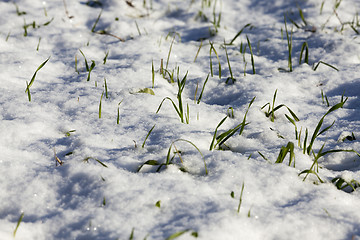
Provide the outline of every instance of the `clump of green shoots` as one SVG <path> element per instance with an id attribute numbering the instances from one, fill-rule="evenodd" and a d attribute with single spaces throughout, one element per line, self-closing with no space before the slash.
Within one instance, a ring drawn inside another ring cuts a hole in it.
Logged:
<path id="1" fill-rule="evenodd" d="M 189 106 L 187 103 L 186 112 L 183 105 L 182 94 L 183 91 L 185 86 L 188 73 L 189 72 L 187 72 L 181 81 L 178 76 L 177 80 L 178 90 L 177 97 L 178 101 L 178 105 L 176 105 L 174 101 L 170 98 L 169 97 L 165 97 L 160 104 L 156 112 L 157 113 L 158 113 L 162 106 L 162 105 L 166 99 L 167 100 L 171 101 L 171 102 L 181 121 L 183 123 L 189 124 L 190 113 L 189 112 Z"/>
<path id="2" fill-rule="evenodd" d="M 357 181 L 353 179 L 349 181 L 348 181 L 341 177 L 336 177 L 331 180 L 331 181 L 337 188 L 337 189 L 345 191 L 352 192 L 356 190 L 356 188 L 360 187 L 360 183 Z"/>
<path id="3" fill-rule="evenodd" d="M 86 71 L 88 72 L 87 81 L 90 81 L 90 75 L 92 70 L 94 69 L 95 65 L 96 65 L 94 60 L 91 60 L 91 62 L 92 62 L 90 66 L 89 66 L 86 58 L 83 52 L 79 49 L 80 53 L 83 55 L 85 62 Z"/>
<path id="4" fill-rule="evenodd" d="M 287 108 L 287 109 L 294 119 L 295 121 L 299 121 L 299 120 L 295 113 L 288 107 L 284 104 L 281 104 L 275 107 L 275 103 L 277 92 L 277 88 L 274 94 L 272 104 L 269 103 L 271 102 L 266 103 L 261 109 L 266 108 L 264 107 L 268 106 L 268 110 L 265 113 L 266 117 L 270 117 L 271 122 L 274 122 L 275 118 L 275 111 L 276 111 L 283 107 Z"/>
<path id="5" fill-rule="evenodd" d="M 245 126 L 249 124 L 250 123 L 246 123 L 246 120 L 247 114 L 251 106 L 255 99 L 255 96 L 250 102 L 244 116 L 243 121 L 234 128 L 232 128 L 227 131 L 223 133 L 218 136 L 217 135 L 218 128 L 223 124 L 228 117 L 229 116 L 224 117 L 217 126 L 214 133 L 212 141 L 209 148 L 210 151 L 214 150 L 217 146 L 218 146 L 220 150 L 224 150 L 223 145 L 226 146 L 225 143 L 226 141 L 238 131 L 240 136 L 243 133 Z"/>
<path id="6" fill-rule="evenodd" d="M 308 130 L 306 129 L 304 142 L 303 145 L 303 154 L 307 153 L 310 157 L 312 154 L 314 158 L 313 163 L 309 169 L 303 171 L 298 175 L 306 174 L 303 180 L 305 181 L 305 180 L 310 173 L 316 175 L 320 182 L 323 182 L 317 173 L 318 173 L 318 160 L 325 155 L 330 154 L 328 153 L 345 152 L 352 152 L 356 154 L 360 157 L 359 153 L 352 149 L 337 149 L 325 151 L 323 153 L 323 151 L 325 144 L 325 142 L 316 154 L 313 149 L 313 145 L 315 141 L 319 136 L 327 131 L 334 125 L 335 121 L 330 125 L 326 127 L 321 130 L 323 123 L 324 120 L 327 115 L 343 107 L 348 98 L 343 99 L 343 97 L 342 96 L 341 102 L 335 105 L 328 110 L 323 116 L 320 120 L 315 129 L 312 136 L 309 144 L 307 146 L 307 140 Z"/>
<path id="7" fill-rule="evenodd" d="M 31 97 L 30 88 L 34 82 L 37 72 L 49 61 L 50 57 L 44 61 L 37 69 L 33 75 L 29 83 L 26 80 L 26 84 L 27 86 L 25 92 L 26 93 L 28 94 L 28 98 L 29 102 L 31 101 Z"/>
<path id="8" fill-rule="evenodd" d="M 275 163 L 282 163 L 284 160 L 287 154 L 289 153 L 289 164 L 287 165 L 291 166 L 292 161 L 293 163 L 293 167 L 295 167 L 295 160 L 294 147 L 294 143 L 290 142 L 288 142 L 288 143 L 285 147 L 281 147 L 281 149 L 277 159 Z"/>
<path id="9" fill-rule="evenodd" d="M 174 164 L 174 160 L 176 156 L 178 156 L 182 164 L 184 162 L 182 157 L 181 154 L 182 152 L 178 150 L 175 144 L 176 143 L 181 141 L 184 142 L 191 144 L 200 154 L 203 160 L 204 164 L 205 173 L 207 176 L 208 172 L 207 166 L 205 160 L 205 159 L 202 153 L 199 149 L 195 144 L 188 140 L 182 139 L 176 139 L 178 140 L 173 141 L 170 146 L 167 154 L 165 163 L 160 163 L 159 161 L 155 160 L 149 160 L 142 164 L 138 167 L 137 172 L 141 170 L 144 165 L 157 166 L 158 166 L 156 172 L 159 172 L 163 166 L 167 166 L 173 164 Z M 180 170 L 184 172 L 189 172 L 184 166 L 180 166 Z M 172 156 L 172 150 L 174 149 L 175 150 Z"/>

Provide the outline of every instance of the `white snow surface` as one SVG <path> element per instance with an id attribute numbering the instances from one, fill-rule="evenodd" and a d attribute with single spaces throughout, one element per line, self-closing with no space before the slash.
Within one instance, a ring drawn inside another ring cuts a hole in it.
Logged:
<path id="1" fill-rule="evenodd" d="M 221 239 L 360 239 L 360 193 L 348 187 L 340 191 L 331 180 L 338 177 L 357 186 L 356 181 L 360 181 L 360 157 L 354 152 L 334 152 L 320 157 L 314 168 L 322 182 L 312 173 L 298 175 L 311 168 L 315 157 L 302 152 L 307 128 L 307 146 L 321 118 L 331 107 L 348 98 L 343 107 L 325 116 L 321 129 L 334 125 L 315 139 L 313 147 L 315 156 L 324 144 L 323 152 L 335 149 L 360 150 L 360 142 L 351 136 L 360 137 L 360 78 L 359 74 L 360 48 L 358 12 L 360 8 L 360 1 L 268 0 L 138 0 L 60 1 L 1 0 L 0 5 L 0 190 L 0 239 L 74 239 L 168 239 L 179 233 L 178 239 Z M 246 116 L 246 125 L 241 135 L 237 132 L 220 146 L 225 150 L 209 149 L 215 130 L 222 119 L 233 112 L 217 130 L 217 136 L 242 123 L 250 102 L 255 97 Z M 170 100 L 166 99 L 158 112 L 161 101 L 168 97 L 178 106 L 177 66 L 180 80 L 188 73 L 182 95 L 184 113 L 189 106 L 189 124 L 182 123 Z M 268 102 L 271 106 L 277 89 L 275 105 L 285 104 L 301 120 L 295 123 L 301 141 L 296 140 L 295 127 L 284 115 L 292 116 L 285 106 L 276 111 L 274 123 L 265 114 L 268 107 L 262 108 Z M 290 142 L 294 143 L 295 166 L 289 166 L 289 153 L 282 163 L 275 163 L 282 148 Z M 213 74 L 206 83 L 200 103 L 196 104 L 210 69 L 210 41 L 220 58 L 222 75 L 219 80 L 218 60 L 212 51 Z M 283 16 L 286 15 L 289 38 L 292 30 L 292 72 L 277 69 L 288 69 L 288 44 Z M 138 167 L 150 159 L 165 164 L 169 152 L 171 163 L 157 171 L 159 166 L 146 165 L 137 173 Z M 226 48 L 235 82 L 226 80 L 230 76 L 225 47 L 247 23 L 251 24 Z M 298 60 L 304 41 L 308 44 L 308 64 Z M 174 73 L 175 83 L 171 83 L 159 73 L 166 70 Z M 79 50 L 84 53 L 89 66 L 94 62 L 89 81 L 84 58 Z M 256 74 L 253 73 L 247 37 L 251 43 Z M 31 102 L 26 89 L 35 72 L 35 77 L 30 87 Z M 320 60 L 338 69 L 338 71 L 323 63 L 314 71 L 314 67 Z M 153 90 L 155 95 L 138 92 L 146 88 Z M 220 23 L 215 32 L 213 12 Z M 303 12 L 307 25 L 300 19 L 299 8 Z M 153 128 L 142 149 L 143 142 L 154 124 Z M 155 76 L 152 89 L 152 64 Z M 97 34 L 103 30 L 113 35 Z M 246 45 L 245 55 L 239 50 Z M 341 2 L 338 8 L 334 9 L 336 2 Z M 43 68 L 38 67 L 49 58 Z M 56 164 L 56 156 L 63 164 Z"/>

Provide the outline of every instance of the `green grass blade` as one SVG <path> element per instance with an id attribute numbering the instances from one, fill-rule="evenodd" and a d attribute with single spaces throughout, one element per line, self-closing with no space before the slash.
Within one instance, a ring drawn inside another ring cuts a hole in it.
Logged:
<path id="1" fill-rule="evenodd" d="M 189 229 L 181 231 L 175 233 L 171 235 L 167 238 L 165 239 L 168 240 L 172 240 L 180 236 L 189 231 Z"/>
<path id="2" fill-rule="evenodd" d="M 145 143 L 151 133 L 155 127 L 157 125 L 154 125 L 150 130 L 147 135 L 142 145 L 142 149 L 143 147 L 144 149 Z"/>
<path id="3" fill-rule="evenodd" d="M 306 64 L 310 64 L 308 62 L 308 55 L 309 49 L 308 51 L 308 46 L 307 42 L 304 42 L 302 45 L 300 53 L 299 62 L 299 66 L 301 63 L 304 50 L 305 52 L 304 61 Z"/>
<path id="4" fill-rule="evenodd" d="M 103 64 L 106 64 L 107 59 L 109 54 L 109 50 L 105 53 L 105 57 L 103 59 Z"/>
<path id="5" fill-rule="evenodd" d="M 106 78 L 104 78 L 104 84 L 105 92 L 105 96 L 108 100 L 108 90 Z"/>
<path id="6" fill-rule="evenodd" d="M 99 114 L 99 120 L 101 118 L 102 104 L 102 100 L 104 93 L 105 92 L 102 92 L 99 105 L 99 112 L 98 116 Z"/>
<path id="7" fill-rule="evenodd" d="M 25 92 L 29 91 L 29 90 L 33 83 L 35 79 L 37 73 L 40 69 L 44 67 L 45 64 L 49 61 L 50 57 L 46 59 L 37 69 L 33 75 L 29 83 L 28 85 L 27 83 L 27 87 L 25 91 Z"/>
<path id="8" fill-rule="evenodd" d="M 243 181 L 240 195 L 239 202 L 237 212 L 240 213 L 240 210 L 242 202 L 242 198 L 244 187 L 244 183 Z"/>
<path id="9" fill-rule="evenodd" d="M 17 222 L 17 223 L 16 227 L 13 233 L 13 236 L 15 239 L 16 233 L 19 227 L 21 222 L 22 222 L 24 216 L 24 212 L 23 214 L 22 212 Z"/>
<path id="10" fill-rule="evenodd" d="M 95 65 L 95 61 L 91 60 L 92 62 L 92 63 L 89 69 L 88 74 L 87 81 L 90 81 L 90 75 L 92 70 L 94 69 Z"/>
<path id="11" fill-rule="evenodd" d="M 195 62 L 200 52 L 202 45 L 203 45 L 203 41 L 201 39 L 201 43 L 196 54 L 195 59 L 194 57 L 194 62 Z"/>
<path id="12" fill-rule="evenodd" d="M 184 122 L 182 113 L 178 108 L 174 102 L 173 100 L 168 97 L 167 97 L 163 99 L 156 112 L 157 113 L 159 112 L 160 108 L 161 108 L 164 101 L 167 100 L 171 101 L 171 102 L 173 106 L 180 118 L 182 123 Z"/>
<path id="13" fill-rule="evenodd" d="M 255 70 L 254 61 L 253 53 L 250 41 L 248 37 L 249 36 L 246 36 L 250 52 L 251 56 L 251 60 L 252 66 L 253 74 L 256 74 Z"/>
<path id="14" fill-rule="evenodd" d="M 166 69 L 165 67 L 166 71 L 168 69 L 168 65 L 170 57 L 170 56 L 172 49 L 173 44 L 175 40 L 176 35 L 174 35 L 173 39 L 170 45 L 170 49 L 169 49 L 166 65 Z"/>
<path id="15" fill-rule="evenodd" d="M 212 151 L 215 147 L 215 142 L 218 128 L 221 126 L 228 117 L 227 116 L 223 118 L 217 126 L 214 133 L 212 141 L 210 145 L 210 146 L 209 150 Z"/>
<path id="16" fill-rule="evenodd" d="M 197 104 L 201 104 L 200 103 L 205 87 L 207 82 L 209 78 L 210 73 L 209 72 L 205 81 L 202 89 L 200 95 L 198 99 Z"/>
<path id="17" fill-rule="evenodd" d="M 96 26 L 100 19 L 102 12 L 102 10 L 101 10 L 93 26 L 91 30 L 91 32 L 95 32 L 95 30 Z"/>
<path id="18" fill-rule="evenodd" d="M 315 72 L 321 63 L 322 64 L 323 64 L 337 71 L 339 71 L 339 69 L 325 62 L 321 61 L 319 61 L 315 66 L 313 69 Z"/>
<path id="19" fill-rule="evenodd" d="M 161 165 L 160 164 L 158 161 L 154 160 L 149 160 L 139 166 L 137 170 L 138 173 L 140 171 L 144 165 L 157 166 Z"/>
<path id="20" fill-rule="evenodd" d="M 308 156 L 309 155 L 310 155 L 312 148 L 312 146 L 316 138 L 321 134 L 328 130 L 334 123 L 320 132 L 320 129 L 323 123 L 325 117 L 332 112 L 340 108 L 342 108 L 345 102 L 345 101 L 337 104 L 330 108 L 320 120 L 313 134 L 309 145 L 307 149 Z"/>
<path id="21" fill-rule="evenodd" d="M 80 52 L 84 58 L 85 62 L 86 71 L 88 72 L 89 70 L 89 66 L 86 58 L 83 52 L 79 49 Z"/>
<path id="22" fill-rule="evenodd" d="M 221 65 L 220 61 L 219 56 L 214 46 L 213 47 L 213 43 L 209 41 L 210 45 L 210 60 L 211 76 L 213 77 L 212 65 L 211 52 L 213 51 L 215 54 L 217 58 L 219 67 L 219 79 L 221 79 Z"/>
<path id="23" fill-rule="evenodd" d="M 192 145 L 200 154 L 203 160 L 204 164 L 205 173 L 207 176 L 208 172 L 208 171 L 205 159 L 201 151 L 200 150 L 195 144 L 188 140 L 184 139 L 179 139 L 173 142 L 174 143 L 179 141 L 183 141 L 188 143 Z"/>
<path id="24" fill-rule="evenodd" d="M 247 125 L 246 122 L 246 117 L 250 108 L 254 101 L 256 97 L 254 97 L 250 102 L 244 116 L 243 120 L 241 124 L 241 129 L 240 127 L 239 135 L 241 135 L 244 129 L 245 125 Z"/>
<path id="25" fill-rule="evenodd" d="M 228 42 L 228 45 L 232 45 L 234 41 L 238 38 L 245 29 L 245 28 L 250 27 L 251 27 L 251 24 L 249 23 L 245 25 L 234 37 L 230 42 L 229 44 Z"/>
<path id="26" fill-rule="evenodd" d="M 152 88 L 154 88 L 155 76 L 155 74 L 153 61 L 152 59 Z"/>

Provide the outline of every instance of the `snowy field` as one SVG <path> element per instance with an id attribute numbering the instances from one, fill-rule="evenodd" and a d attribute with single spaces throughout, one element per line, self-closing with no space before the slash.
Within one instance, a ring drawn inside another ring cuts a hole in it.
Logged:
<path id="1" fill-rule="evenodd" d="M 353 0 L 140 0 L 89 0 L 69 1 L 0 0 L 0 190 L 0 239 L 67 239 L 122 239 L 287 239 L 360 239 L 360 148 L 360 82 L 359 69 L 360 57 L 359 18 L 360 2 Z"/>

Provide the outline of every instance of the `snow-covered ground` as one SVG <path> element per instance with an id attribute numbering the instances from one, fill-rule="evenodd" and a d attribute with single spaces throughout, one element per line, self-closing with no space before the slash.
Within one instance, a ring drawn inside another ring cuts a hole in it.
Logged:
<path id="1" fill-rule="evenodd" d="M 359 1 L 343 0 L 278 0 L 274 1 L 260 0 L 138 0 L 60 1 L 1 0 L 0 5 L 0 225 L 0 239 L 172 239 L 346 239 L 360 239 L 360 193 L 349 186 L 338 190 L 347 184 L 356 188 L 360 179 L 360 142 L 360 76 Z M 233 134 L 222 144 L 211 147 L 212 139 L 233 128 Z M 273 121 L 265 113 L 272 110 L 274 95 L 277 108 Z M 279 153 L 288 153 L 281 163 L 275 163 L 278 159 Z M 289 65 L 289 47 L 291 43 L 292 72 Z M 321 152 L 339 150 L 322 156 Z M 304 60 L 308 52 L 308 65 Z M 181 94 L 182 109 L 178 99 Z M 220 78 L 218 57 L 221 64 Z M 213 72 L 211 76 L 210 58 Z"/>

